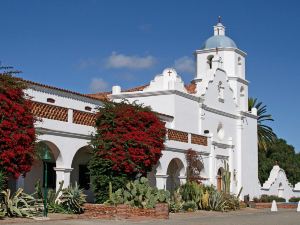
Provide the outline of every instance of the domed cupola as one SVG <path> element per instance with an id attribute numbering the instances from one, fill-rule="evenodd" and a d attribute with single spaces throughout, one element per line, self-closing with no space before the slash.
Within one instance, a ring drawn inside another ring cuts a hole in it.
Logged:
<path id="1" fill-rule="evenodd" d="M 205 50 L 203 49 L 221 48 L 237 48 L 237 46 L 233 40 L 225 35 L 225 28 L 221 22 L 220 16 L 217 25 L 214 26 L 214 36 L 211 37 L 206 40 L 201 48 L 201 49 Z"/>

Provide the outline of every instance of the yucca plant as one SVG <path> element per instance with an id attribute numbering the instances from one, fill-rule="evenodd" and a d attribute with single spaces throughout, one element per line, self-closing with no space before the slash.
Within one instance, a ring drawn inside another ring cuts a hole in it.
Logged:
<path id="1" fill-rule="evenodd" d="M 225 209 L 225 203 L 226 203 L 223 197 L 223 193 L 222 192 L 214 191 L 210 193 L 208 203 L 208 208 L 209 210 L 218 211 L 224 211 Z"/>
<path id="2" fill-rule="evenodd" d="M 62 193 L 60 197 L 59 196 L 60 203 L 67 211 L 78 214 L 81 213 L 83 213 L 84 209 L 83 210 L 83 205 L 86 201 L 86 196 L 83 192 L 83 189 L 80 189 L 77 183 L 76 182 L 74 186 L 69 186 L 69 187 L 62 190 Z"/>
<path id="3" fill-rule="evenodd" d="M 35 200 L 32 196 L 24 193 L 22 188 L 20 188 L 13 194 L 11 194 L 11 190 L 9 189 L 6 190 L 1 192 L 1 206 L 0 208 L 2 209 L 1 214 L 10 217 L 32 217 L 36 212 L 34 207 L 33 207 Z"/>
<path id="4" fill-rule="evenodd" d="M 178 212 L 183 209 L 182 208 L 184 203 L 184 200 L 183 202 L 182 197 L 180 193 L 180 189 L 178 187 L 178 189 L 174 191 L 171 197 L 170 204 L 170 211 L 173 212 Z"/>

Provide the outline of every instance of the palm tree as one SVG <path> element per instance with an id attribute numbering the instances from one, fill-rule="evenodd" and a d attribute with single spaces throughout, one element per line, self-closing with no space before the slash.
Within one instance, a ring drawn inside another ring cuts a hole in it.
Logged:
<path id="1" fill-rule="evenodd" d="M 258 102 L 257 98 L 249 98 L 248 101 L 248 108 L 250 112 L 252 108 L 256 108 L 257 109 L 257 113 L 258 119 L 257 119 L 258 139 L 258 148 L 261 150 L 267 151 L 269 146 L 272 145 L 277 138 L 276 134 L 273 132 L 272 128 L 264 124 L 266 122 L 270 121 L 274 121 L 274 120 L 271 115 L 272 114 L 266 114 L 267 112 L 267 107 L 262 102 Z"/>

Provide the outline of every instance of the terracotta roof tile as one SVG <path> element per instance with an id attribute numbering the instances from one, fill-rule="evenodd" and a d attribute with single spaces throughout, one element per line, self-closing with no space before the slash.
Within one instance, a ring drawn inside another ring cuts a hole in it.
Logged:
<path id="1" fill-rule="evenodd" d="M 196 92 L 196 86 L 195 82 L 191 82 L 190 84 L 185 85 L 185 87 L 188 93 L 191 94 L 195 94 Z"/>
<path id="2" fill-rule="evenodd" d="M 143 85 L 128 89 L 123 92 L 130 92 L 143 91 L 146 87 L 150 86 L 148 84 L 147 85 Z"/>
<path id="3" fill-rule="evenodd" d="M 98 98 L 91 96 L 87 94 L 84 94 L 69 90 L 65 89 L 52 86 L 44 84 L 38 83 L 33 81 L 25 80 L 21 78 L 16 78 L 24 82 L 30 86 L 30 85 L 34 85 L 42 87 L 51 89 L 60 91 L 76 95 L 83 97 L 90 98 L 90 99 L 99 100 Z"/>
<path id="4" fill-rule="evenodd" d="M 44 118 L 61 121 L 67 122 L 68 118 L 68 109 L 66 108 L 61 107 L 47 104 L 43 103 L 36 102 L 32 102 L 33 106 L 32 107 L 32 112 L 35 116 L 40 118 Z"/>

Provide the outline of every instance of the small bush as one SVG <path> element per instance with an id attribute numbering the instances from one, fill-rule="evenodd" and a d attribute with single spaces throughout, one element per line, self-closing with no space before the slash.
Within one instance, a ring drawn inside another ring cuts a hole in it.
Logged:
<path id="1" fill-rule="evenodd" d="M 80 189 L 76 182 L 74 186 L 70 186 L 67 188 L 63 189 L 60 198 L 59 196 L 61 206 L 69 212 L 77 214 L 83 213 L 84 209 L 83 210 L 83 205 L 86 201 L 86 196 L 83 192 L 83 189 Z"/>
<path id="2" fill-rule="evenodd" d="M 180 193 L 180 189 L 178 187 L 178 189 L 174 191 L 171 197 L 169 207 L 170 212 L 174 212 L 175 213 L 181 211 L 183 206 L 184 202 L 182 199 L 182 197 Z"/>
<path id="3" fill-rule="evenodd" d="M 184 184 L 180 187 L 180 192 L 182 196 L 182 198 L 185 202 L 192 201 L 196 203 L 197 204 L 199 203 L 203 194 L 203 185 L 201 185 L 197 183 L 194 181 L 190 182 L 188 182 Z"/>
<path id="4" fill-rule="evenodd" d="M 134 207 L 143 208 L 154 208 L 157 203 L 166 203 L 170 201 L 170 192 L 163 190 L 159 190 L 156 188 L 152 188 L 149 183 L 148 179 L 142 176 L 141 178 L 132 182 L 127 183 L 124 188 L 119 189 L 110 195 L 110 199 L 105 203 L 114 205 L 121 204 L 126 204 L 130 205 Z"/>
<path id="5" fill-rule="evenodd" d="M 0 192 L 4 190 L 6 185 L 6 177 L 2 171 L 0 171 Z"/>
<path id="6" fill-rule="evenodd" d="M 253 197 L 253 201 L 256 203 L 269 203 L 273 201 L 274 199 L 277 202 L 283 202 L 287 201 L 283 198 L 273 195 L 268 195 L 262 194 L 260 198 L 255 197 L 254 199 Z"/>
<path id="7" fill-rule="evenodd" d="M 293 197 L 289 199 L 289 202 L 299 202 L 300 201 L 300 197 Z"/>
<path id="8" fill-rule="evenodd" d="M 184 203 L 182 207 L 184 211 L 192 212 L 198 209 L 197 204 L 193 201 L 188 201 Z"/>

